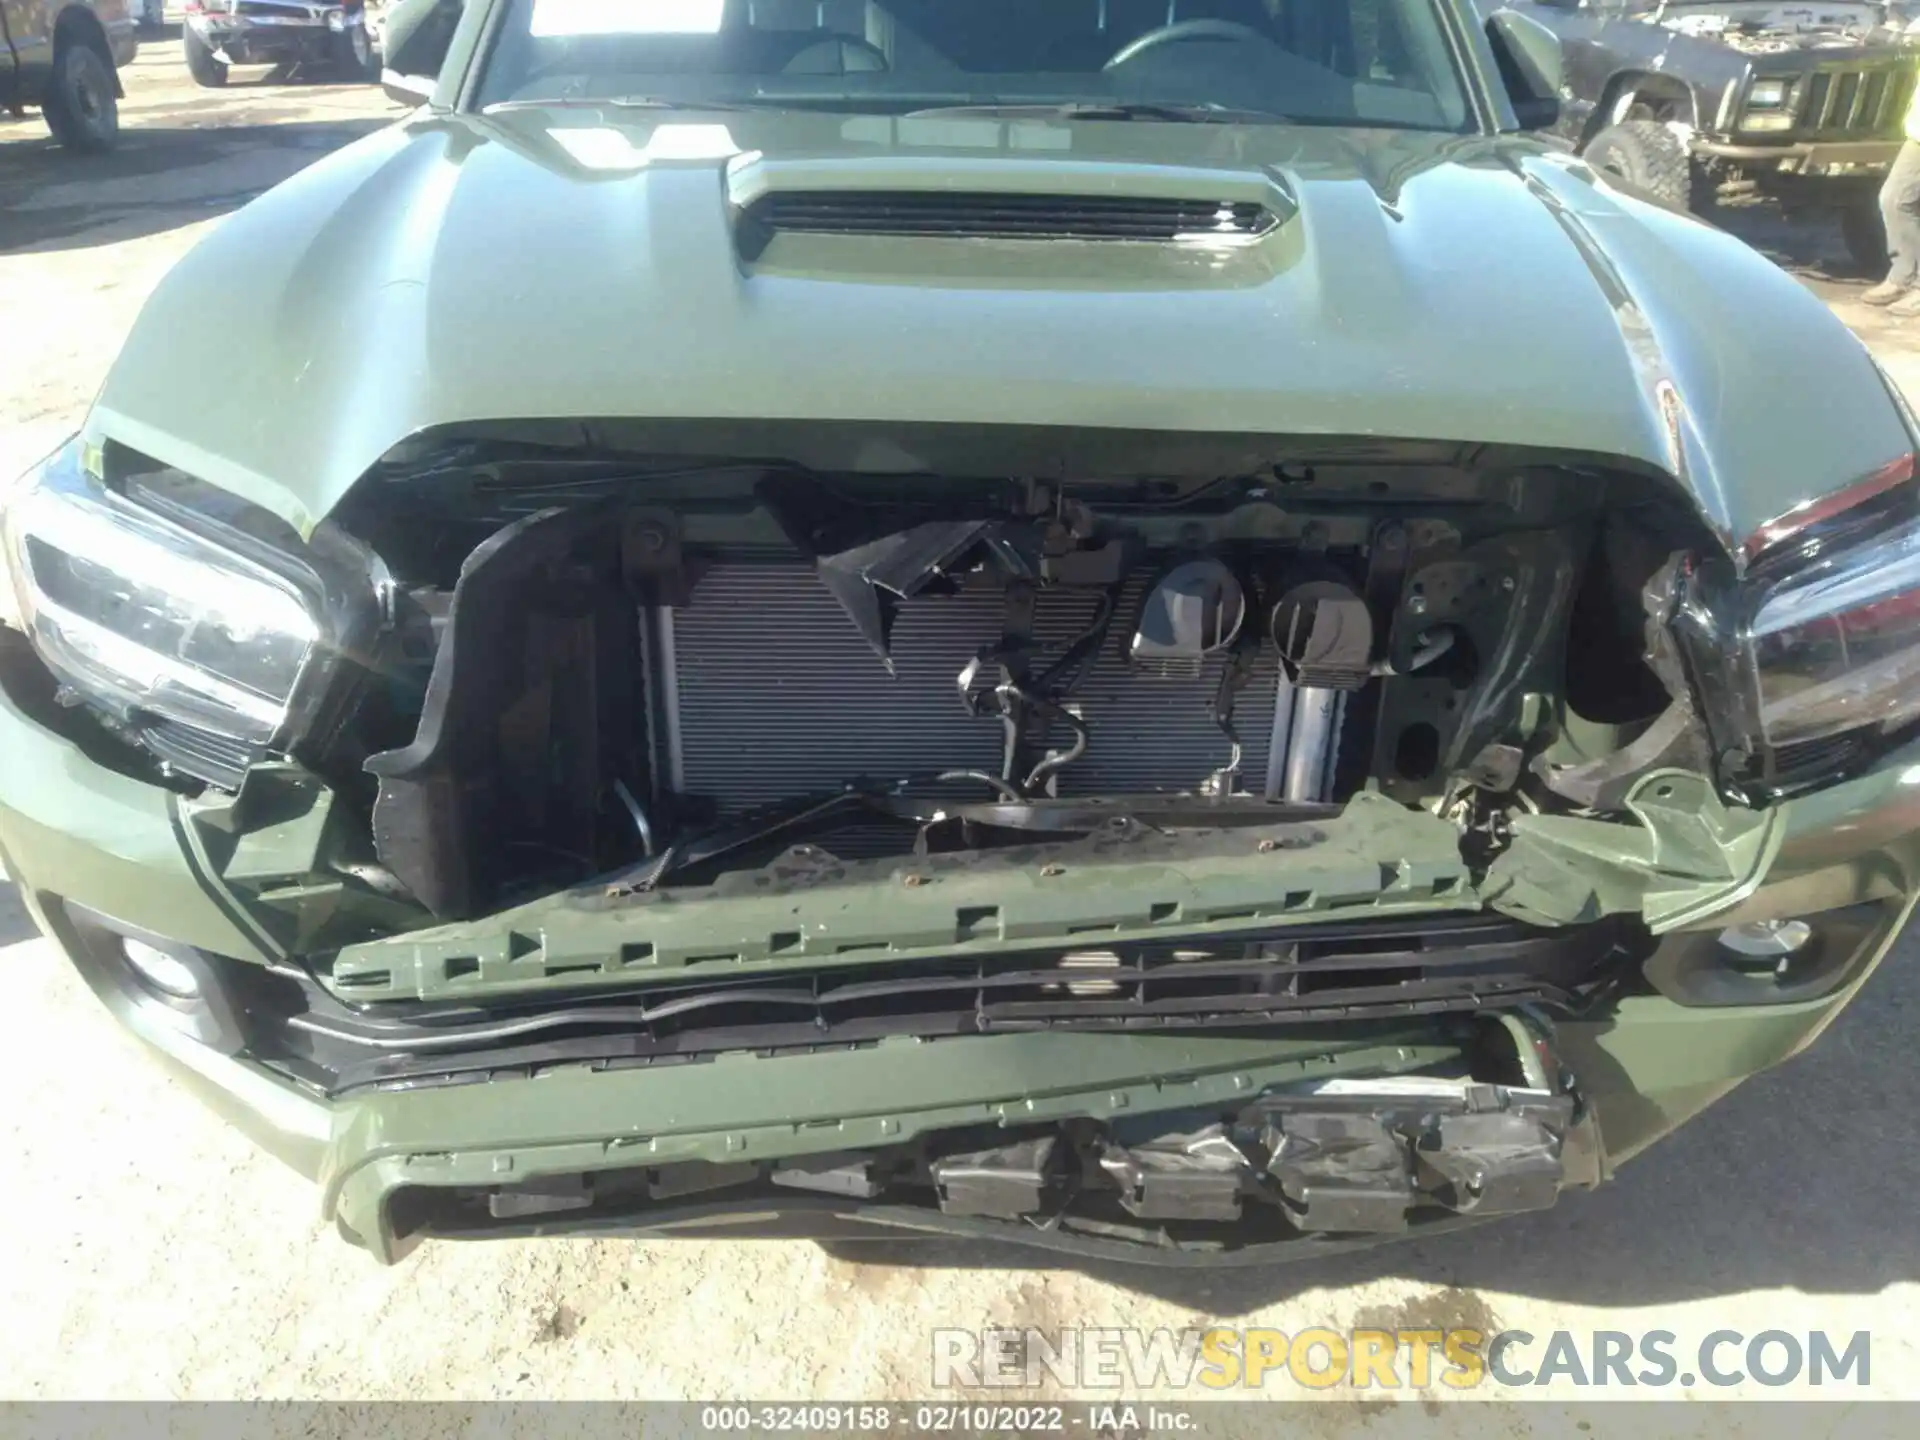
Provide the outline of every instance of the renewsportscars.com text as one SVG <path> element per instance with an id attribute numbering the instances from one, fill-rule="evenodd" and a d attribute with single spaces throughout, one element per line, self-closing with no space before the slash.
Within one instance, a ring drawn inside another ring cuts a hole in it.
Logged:
<path id="1" fill-rule="evenodd" d="M 1075 1388 L 1190 1388 L 1215 1391 L 1296 1385 L 1310 1389 L 1422 1389 L 1434 1383 L 1463 1391 L 1490 1385 L 1513 1387 L 1723 1388 L 1745 1384 L 1867 1387 L 1871 1381 L 1871 1333 L 1715 1330 L 1686 1341 L 1673 1331 L 1487 1331 L 1471 1328 L 1334 1329 L 1314 1326 L 1291 1334 L 1275 1328 L 1147 1330 L 1121 1328 L 934 1330 L 931 1380 L 935 1387 L 1029 1388 L 1047 1382 Z"/>

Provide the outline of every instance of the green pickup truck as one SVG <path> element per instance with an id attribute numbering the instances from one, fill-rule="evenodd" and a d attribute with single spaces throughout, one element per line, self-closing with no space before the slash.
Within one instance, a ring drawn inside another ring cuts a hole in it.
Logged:
<path id="1" fill-rule="evenodd" d="M 123 92 L 116 73 L 136 54 L 135 21 L 125 0 L 0 0 L 0 105 L 17 115 L 30 106 L 40 107 L 55 138 L 69 150 L 95 153 L 113 148 L 118 136 L 117 100 Z"/>
<path id="2" fill-rule="evenodd" d="M 1817 1039 L 1890 953 L 1920 894 L 1920 423 L 1859 341 L 1800 284 L 1739 242 L 1547 140 L 1567 84 L 1560 40 L 1520 12 L 1415 0 L 406 0 L 386 17 L 382 84 L 421 107 L 227 217 L 155 287 L 77 434 L 0 497 L 0 859 L 53 948 L 177 1076 L 318 1184 L 327 1218 L 386 1262 L 425 1238 L 579 1235 L 997 1239 L 1066 1256 L 1161 1264 L 1258 1264 L 1549 1208 Z M 1875 1095 L 1819 1097 L 1840 1123 Z"/>

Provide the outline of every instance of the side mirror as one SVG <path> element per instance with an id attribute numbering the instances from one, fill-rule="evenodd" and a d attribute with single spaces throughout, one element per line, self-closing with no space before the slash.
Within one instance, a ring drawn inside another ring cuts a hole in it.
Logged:
<path id="1" fill-rule="evenodd" d="M 1564 80 L 1564 62 L 1560 39 L 1549 28 L 1528 16 L 1504 8 L 1493 13 L 1486 22 L 1487 35 L 1520 129 L 1550 129 L 1560 117 L 1560 95 Z"/>
<path id="2" fill-rule="evenodd" d="M 425 103 L 431 96 L 435 87 L 435 81 L 426 77 L 405 74 L 389 69 L 382 69 L 381 86 L 387 97 L 401 104 L 415 106 Z"/>
<path id="3" fill-rule="evenodd" d="M 438 75 L 462 16 L 465 0 L 393 0 L 386 11 L 381 84 L 385 95 L 401 104 L 418 105 L 429 100 L 436 88 Z"/>

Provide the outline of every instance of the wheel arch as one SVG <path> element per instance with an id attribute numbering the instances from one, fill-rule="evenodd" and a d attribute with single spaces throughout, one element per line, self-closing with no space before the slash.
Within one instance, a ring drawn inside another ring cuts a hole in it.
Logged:
<path id="1" fill-rule="evenodd" d="M 1666 121 L 1678 121 L 1697 127 L 1699 123 L 1695 94 L 1691 87 L 1677 77 L 1644 70 L 1621 70 L 1609 78 L 1596 105 L 1587 117 L 1578 143 L 1583 148 L 1599 132 L 1643 106 L 1653 112 L 1650 117 Z"/>
<path id="2" fill-rule="evenodd" d="M 98 53 L 113 78 L 115 98 L 125 98 L 125 91 L 104 26 L 91 6 L 79 3 L 69 3 L 60 10 L 53 31 L 54 54 L 57 58 L 65 45 L 80 43 L 88 45 Z"/>

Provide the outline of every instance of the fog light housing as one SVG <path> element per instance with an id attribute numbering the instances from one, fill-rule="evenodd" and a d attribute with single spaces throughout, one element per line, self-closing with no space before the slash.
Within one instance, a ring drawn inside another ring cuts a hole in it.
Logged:
<path id="1" fill-rule="evenodd" d="M 1720 933 L 1718 943 L 1727 954 L 1728 963 L 1743 969 L 1784 971 L 1794 957 L 1806 947 L 1813 937 L 1812 927 L 1806 921 L 1798 919 L 1769 919 L 1750 922 L 1725 929 Z"/>
<path id="2" fill-rule="evenodd" d="M 1902 901 L 1868 901 L 1798 917 L 1769 918 L 1666 934 L 1643 964 L 1644 976 L 1658 993 L 1682 1006 L 1711 1008 L 1799 1003 L 1828 996 L 1854 979 L 1874 959 L 1904 917 Z"/>
<path id="3" fill-rule="evenodd" d="M 121 942 L 122 953 L 130 968 L 146 983 L 164 995 L 178 1000 L 191 1001 L 202 998 L 201 981 L 191 968 L 173 954 L 138 939 L 124 938 Z"/>
<path id="4" fill-rule="evenodd" d="M 241 1054 L 248 1040 L 248 1013 L 244 982 L 251 976 L 265 976 L 264 970 L 129 925 L 70 901 L 57 901 L 48 913 L 55 934 L 89 988 L 129 1028 L 154 1041 L 167 1044 L 171 1036 L 184 1036 L 222 1054 Z"/>

